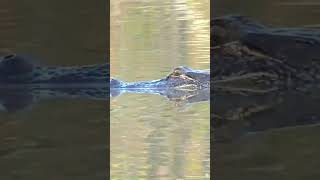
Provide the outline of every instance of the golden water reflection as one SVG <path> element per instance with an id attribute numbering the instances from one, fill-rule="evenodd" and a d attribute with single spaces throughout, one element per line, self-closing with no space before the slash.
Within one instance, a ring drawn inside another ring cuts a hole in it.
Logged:
<path id="1" fill-rule="evenodd" d="M 159 95 L 124 94 L 111 99 L 111 179 L 209 179 L 209 151 L 210 143 L 209 124 L 209 101 L 195 104 L 180 105 Z M 173 67 L 184 65 L 196 69 L 208 69 L 210 65 L 209 44 L 210 35 L 209 24 L 210 7 L 209 0 L 194 1 L 190 0 L 160 1 L 153 0 L 149 1 L 127 0 L 118 1 L 114 0 L 111 4 L 111 76 L 126 81 L 132 81 L 149 80 L 161 78 L 169 73 Z"/>

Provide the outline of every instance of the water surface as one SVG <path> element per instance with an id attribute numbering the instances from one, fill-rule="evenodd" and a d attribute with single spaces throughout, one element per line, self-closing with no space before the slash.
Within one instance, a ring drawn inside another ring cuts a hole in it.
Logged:
<path id="1" fill-rule="evenodd" d="M 108 143 L 107 144 L 108 102 L 104 101 L 94 101 L 86 99 L 39 99 L 35 102 L 29 91 L 20 92 L 19 96 L 4 96 L 11 91 L 1 88 L 0 93 L 1 110 L 8 110 L 0 112 L 0 179 L 6 180 L 19 179 L 102 179 L 106 178 Z M 105 1 L 81 1 L 73 2 L 44 0 L 26 1 L 17 2 L 8 0 L 0 1 L 0 56 L 15 53 L 26 55 L 32 57 L 36 63 L 47 65 L 81 65 L 97 63 L 105 63 L 107 38 L 106 37 L 106 18 Z"/>
<path id="2" fill-rule="evenodd" d="M 210 166 L 209 146 L 210 139 L 209 130 L 210 120 L 209 101 L 189 104 L 182 99 L 170 99 L 164 96 L 145 94 L 123 94 L 111 99 L 111 175 L 113 179 L 208 179 Z M 210 62 L 209 49 L 210 32 L 209 27 L 209 0 L 193 1 L 176 0 L 172 1 L 141 1 L 123 0 L 121 1 L 111 1 L 111 76 L 126 81 L 135 81 L 159 79 L 167 75 L 175 67 L 183 65 L 196 69 L 209 69 Z"/>

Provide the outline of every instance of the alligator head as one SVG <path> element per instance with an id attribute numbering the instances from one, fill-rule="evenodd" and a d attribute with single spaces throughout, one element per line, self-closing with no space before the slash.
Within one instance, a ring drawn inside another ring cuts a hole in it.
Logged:
<path id="1" fill-rule="evenodd" d="M 245 16 L 226 16 L 213 19 L 212 26 L 213 42 L 215 46 L 211 49 L 214 59 L 212 62 L 214 67 L 213 76 L 214 89 L 219 91 L 219 87 L 230 90 L 242 90 L 254 92 L 268 92 L 279 89 L 293 89 L 304 90 L 312 88 L 319 83 L 320 79 L 318 74 L 320 67 L 320 33 L 314 29 L 302 28 L 280 28 L 264 26 Z"/>
<path id="2" fill-rule="evenodd" d="M 226 136 L 239 137 L 240 133 L 253 132 L 276 128 L 315 124 L 319 124 L 320 120 L 320 116 L 317 109 L 319 93 L 320 75 L 320 31 L 304 28 L 280 28 L 264 26 L 246 17 L 238 16 L 227 16 L 217 18 L 212 21 L 212 29 L 214 47 L 211 49 L 213 69 L 212 72 L 212 85 L 214 93 L 214 100 L 217 105 L 211 115 L 215 119 L 212 124 L 215 129 L 215 135 L 216 139 L 225 138 Z"/>
<path id="3" fill-rule="evenodd" d="M 212 43 L 211 47 L 223 44 L 240 40 L 245 35 L 250 32 L 259 32 L 264 30 L 265 28 L 266 27 L 258 23 L 252 19 L 246 16 L 242 16 L 232 15 L 230 16 L 216 17 L 210 21 L 211 28 L 211 32 L 213 35 L 211 36 L 212 40 L 211 41 Z"/>
<path id="4" fill-rule="evenodd" d="M 174 68 L 172 72 L 162 79 L 149 81 L 133 82 L 128 83 L 124 82 L 111 78 L 110 81 L 110 85 L 111 93 L 114 95 L 124 92 L 139 93 L 152 93 L 159 94 L 164 93 L 170 91 L 193 91 L 203 89 L 210 89 L 210 70 L 194 70 L 190 68 L 181 66 L 180 67 Z"/>
<path id="5" fill-rule="evenodd" d="M 310 28 L 288 28 L 265 26 L 245 16 L 224 16 L 222 17 L 217 17 L 211 21 L 212 45 L 216 51 L 228 49 L 228 52 L 233 52 L 233 54 L 240 54 L 241 49 L 247 53 L 256 56 L 261 56 L 274 58 L 296 67 L 303 66 L 307 60 L 311 63 L 320 60 L 320 54 L 319 50 L 320 46 L 320 32 L 318 29 Z M 241 47 L 232 45 L 235 44 L 241 44 Z"/>

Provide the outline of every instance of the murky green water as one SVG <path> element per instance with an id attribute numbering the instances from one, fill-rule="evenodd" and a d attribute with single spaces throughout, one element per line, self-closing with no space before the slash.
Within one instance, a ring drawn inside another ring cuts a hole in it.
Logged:
<path id="1" fill-rule="evenodd" d="M 0 111 L 0 180 L 25 179 L 57 179 L 61 180 L 78 179 L 106 179 L 108 145 L 107 141 L 108 121 L 108 102 L 80 99 L 39 99 L 35 103 L 33 97 L 29 95 L 27 91 L 15 96 L 7 97 L 1 88 L 0 96 L 1 108 L 5 106 L 13 112 Z M 80 65 L 98 63 L 104 63 L 105 49 L 107 43 L 105 13 L 105 1 L 81 1 L 73 2 L 44 0 L 26 1 L 15 1 L 5 0 L 0 2 L 0 56 L 10 53 L 15 53 L 27 55 L 34 57 L 36 63 L 54 65 Z"/>
<path id="2" fill-rule="evenodd" d="M 111 99 L 111 179 L 209 179 L 209 150 L 210 144 L 209 123 L 209 101 L 189 104 L 158 95 L 138 94 L 124 94 Z M 139 1 L 123 0 L 121 1 L 111 1 L 111 76 L 126 81 L 135 81 L 159 79 L 167 75 L 174 67 L 183 65 L 196 69 L 208 69 L 210 64 L 209 49 L 209 0 L 193 1 L 182 0 L 168 1 Z"/>

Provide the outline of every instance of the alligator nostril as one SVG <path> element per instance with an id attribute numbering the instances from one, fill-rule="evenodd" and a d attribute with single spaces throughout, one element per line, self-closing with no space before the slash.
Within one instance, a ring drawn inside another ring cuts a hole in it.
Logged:
<path id="1" fill-rule="evenodd" d="M 120 87 L 121 85 L 121 81 L 111 78 L 110 81 L 110 87 L 113 88 Z"/>

